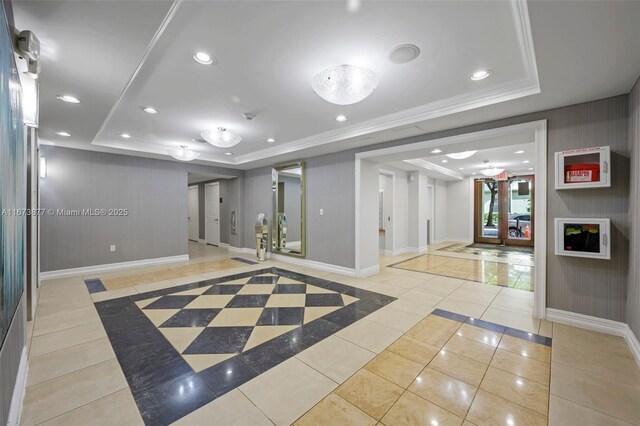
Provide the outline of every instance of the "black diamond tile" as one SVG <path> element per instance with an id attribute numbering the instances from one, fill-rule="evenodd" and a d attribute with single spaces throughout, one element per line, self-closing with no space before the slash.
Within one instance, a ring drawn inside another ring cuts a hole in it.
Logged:
<path id="1" fill-rule="evenodd" d="M 106 291 L 106 289 L 100 279 L 93 279 L 89 280 L 85 280 L 85 284 L 89 292 L 89 293 L 93 294 L 93 293 Z"/>
<path id="2" fill-rule="evenodd" d="M 181 380 L 168 383 L 145 391 L 136 396 L 136 401 L 146 425 L 167 425 L 172 423 L 215 399 L 215 395 L 206 385 L 204 381 L 195 374 L 191 375 Z"/>
<path id="3" fill-rule="evenodd" d="M 237 356 L 244 361 L 257 371 L 262 373 L 290 358 L 296 355 L 305 348 L 300 340 L 292 334 L 294 330 L 289 332 L 261 344 Z"/>
<path id="4" fill-rule="evenodd" d="M 289 332 L 292 336 L 292 340 L 294 338 L 306 347 L 309 347 L 342 329 L 343 327 L 335 323 L 319 318 Z"/>
<path id="5" fill-rule="evenodd" d="M 163 323 L 160 327 L 206 327 L 221 310 L 222 309 L 183 309 Z"/>
<path id="6" fill-rule="evenodd" d="M 183 308 L 199 296 L 193 295 L 167 295 L 169 296 L 164 296 L 148 305 L 143 308 L 145 309 L 181 309 Z"/>
<path id="7" fill-rule="evenodd" d="M 239 386 L 245 383 L 259 374 L 256 371 L 237 357 L 234 357 L 208 368 L 198 373 L 198 375 L 215 394 L 218 397 Z"/>
<path id="8" fill-rule="evenodd" d="M 306 291 L 306 284 L 279 284 L 275 286 L 275 287 L 272 293 L 275 294 L 304 294 Z"/>
<path id="9" fill-rule="evenodd" d="M 257 262 L 246 259 L 238 257 L 234 257 L 233 260 L 243 263 L 251 265 L 255 265 L 259 263 Z"/>
<path id="10" fill-rule="evenodd" d="M 330 313 L 322 317 L 323 320 L 329 321 L 343 327 L 346 327 L 359 320 L 369 315 L 369 312 L 364 312 L 359 310 L 352 304 L 345 307 Z"/>
<path id="11" fill-rule="evenodd" d="M 300 307 L 282 307 L 280 308 L 265 308 L 258 320 L 257 325 L 295 325 L 302 324 L 304 315 L 304 308 Z"/>
<path id="12" fill-rule="evenodd" d="M 235 294 L 243 288 L 243 284 L 236 285 L 215 285 L 202 294 L 205 295 L 216 295 Z"/>
<path id="13" fill-rule="evenodd" d="M 305 306 L 312 307 L 337 306 L 344 306 L 343 300 L 341 294 L 307 294 L 306 297 Z"/>
<path id="14" fill-rule="evenodd" d="M 276 284 L 278 280 L 281 277 L 277 276 L 253 276 L 248 282 L 248 284 Z"/>
<path id="15" fill-rule="evenodd" d="M 187 347 L 183 354 L 224 354 L 241 352 L 250 336 L 254 327 L 209 327 L 204 329 L 202 333 Z"/>
<path id="16" fill-rule="evenodd" d="M 257 307 L 264 307 L 269 299 L 270 295 L 266 294 L 267 295 L 236 295 L 226 306 L 226 308 L 234 308 Z"/>

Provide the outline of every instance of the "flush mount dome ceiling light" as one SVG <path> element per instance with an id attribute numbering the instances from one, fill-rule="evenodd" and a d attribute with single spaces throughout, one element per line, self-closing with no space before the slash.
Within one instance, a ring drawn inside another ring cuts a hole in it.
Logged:
<path id="1" fill-rule="evenodd" d="M 451 153 L 445 155 L 450 158 L 459 160 L 468 158 L 474 155 L 477 151 L 473 150 L 474 151 L 467 151 L 455 153 Z"/>
<path id="2" fill-rule="evenodd" d="M 196 152 L 189 150 L 187 145 L 181 145 L 180 148 L 174 149 L 168 151 L 169 155 L 175 159 L 182 161 L 189 161 L 193 160 L 199 156 L 200 154 Z"/>
<path id="3" fill-rule="evenodd" d="M 208 131 L 201 133 L 202 138 L 206 140 L 210 144 L 217 147 L 224 148 L 229 148 L 234 146 L 238 144 L 242 139 L 241 137 L 230 132 L 226 129 L 222 127 L 218 127 L 216 130 Z"/>
<path id="4" fill-rule="evenodd" d="M 501 168 L 497 168 L 493 167 L 494 168 L 491 168 L 480 170 L 480 173 L 486 176 L 490 177 L 494 177 L 498 175 L 504 171 L 505 170 Z"/>
<path id="5" fill-rule="evenodd" d="M 361 101 L 368 97 L 376 88 L 378 84 L 378 79 L 375 73 L 367 68 L 351 65 L 342 65 L 321 71 L 312 79 L 312 87 L 317 94 L 328 102 L 339 105 L 350 105 Z"/>

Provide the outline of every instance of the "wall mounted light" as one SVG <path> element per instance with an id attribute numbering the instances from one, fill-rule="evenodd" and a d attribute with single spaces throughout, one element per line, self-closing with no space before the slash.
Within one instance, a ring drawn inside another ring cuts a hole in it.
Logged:
<path id="1" fill-rule="evenodd" d="M 46 168 L 46 161 L 45 157 L 40 157 L 39 160 L 39 176 L 42 178 L 46 178 L 47 171 Z"/>

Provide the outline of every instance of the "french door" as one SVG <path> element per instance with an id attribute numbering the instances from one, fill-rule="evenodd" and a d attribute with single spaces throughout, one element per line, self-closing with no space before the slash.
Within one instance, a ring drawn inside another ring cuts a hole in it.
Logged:
<path id="1" fill-rule="evenodd" d="M 535 180 L 533 175 L 510 177 L 506 180 L 498 181 L 490 178 L 476 179 L 474 186 L 474 242 L 518 246 L 533 246 L 535 223 L 534 213 L 535 195 Z"/>

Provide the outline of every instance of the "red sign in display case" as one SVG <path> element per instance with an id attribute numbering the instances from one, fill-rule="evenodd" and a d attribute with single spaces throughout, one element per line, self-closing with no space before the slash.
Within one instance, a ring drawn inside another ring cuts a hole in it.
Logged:
<path id="1" fill-rule="evenodd" d="M 556 183 L 556 189 L 566 189 L 585 188 L 606 187 L 610 187 L 610 172 L 609 168 L 610 156 L 610 148 L 607 146 L 570 150 L 555 153 Z"/>

